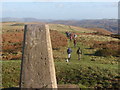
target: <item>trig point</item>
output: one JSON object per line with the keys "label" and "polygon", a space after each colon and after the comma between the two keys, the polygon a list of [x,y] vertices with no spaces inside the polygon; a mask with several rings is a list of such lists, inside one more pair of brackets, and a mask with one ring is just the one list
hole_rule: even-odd
{"label": "trig point", "polygon": [[50,34],[48,25],[42,24],[38,24],[36,25],[25,25],[24,40],[23,50],[23,54],[21,68],[20,84],[20,88],[57,88],[56,78],[54,64],[52,50],[51,42],[50,38]]}

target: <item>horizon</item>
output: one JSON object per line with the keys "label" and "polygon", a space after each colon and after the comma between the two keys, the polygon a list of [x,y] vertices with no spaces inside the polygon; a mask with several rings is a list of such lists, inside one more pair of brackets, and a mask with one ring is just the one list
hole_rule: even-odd
{"label": "horizon", "polygon": [[3,17],[1,18],[0,19],[8,19],[6,18],[11,19],[15,19],[13,18],[18,19],[32,19],[43,20],[47,20],[60,21],[75,21],[88,20],[119,20],[115,18],[106,18],[94,19],[44,19],[33,17],[25,17],[21,18],[20,16],[20,18],[14,17]]}
{"label": "horizon", "polygon": [[47,19],[56,20],[75,20],[92,19],[117,19],[118,17],[118,3],[116,2],[23,2],[3,2],[2,5],[3,6],[2,13],[3,18],[9,17],[12,18],[31,18],[44,19],[49,20]]}

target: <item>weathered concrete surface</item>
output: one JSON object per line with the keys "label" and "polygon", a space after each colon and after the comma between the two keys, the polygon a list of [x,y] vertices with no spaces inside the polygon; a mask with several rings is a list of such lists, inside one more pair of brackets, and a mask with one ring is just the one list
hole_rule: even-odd
{"label": "weathered concrete surface", "polygon": [[48,25],[41,24],[39,25],[27,25],[25,26],[24,41],[22,62],[21,66],[21,70],[20,87],[23,88],[57,88],[56,78],[54,64],[52,50],[50,36],[49,29]]}

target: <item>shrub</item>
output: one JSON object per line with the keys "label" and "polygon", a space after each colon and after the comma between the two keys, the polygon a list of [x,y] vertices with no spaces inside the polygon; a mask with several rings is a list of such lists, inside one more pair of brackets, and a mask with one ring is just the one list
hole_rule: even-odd
{"label": "shrub", "polygon": [[106,42],[108,41],[104,42],[96,42],[92,44],[94,45],[91,45],[91,48],[105,48],[114,49],[118,50],[119,49],[120,41],[112,41]]}
{"label": "shrub", "polygon": [[[17,32],[15,31],[11,33],[7,32],[9,33],[3,33],[2,37],[3,35],[2,50],[3,54],[4,52],[3,59],[6,60],[10,60],[21,59],[21,55],[14,56],[16,55],[13,54],[17,54],[19,52],[23,53],[22,52],[22,47],[23,37],[24,39],[23,35],[23,31],[21,32]],[[63,47],[67,46],[67,40],[66,36],[61,33],[57,31],[52,30],[50,31],[52,46],[53,50],[58,50],[61,48],[59,47]],[[19,24],[14,24],[17,25]]]}
{"label": "shrub", "polygon": [[54,30],[50,30],[50,33],[52,45],[53,50],[59,50],[61,48],[59,47],[63,47],[67,46],[67,40],[66,36],[59,32]]}
{"label": "shrub", "polygon": [[104,49],[100,49],[95,52],[95,55],[98,56],[118,56],[119,55],[118,50],[111,49],[107,48],[102,48]]}

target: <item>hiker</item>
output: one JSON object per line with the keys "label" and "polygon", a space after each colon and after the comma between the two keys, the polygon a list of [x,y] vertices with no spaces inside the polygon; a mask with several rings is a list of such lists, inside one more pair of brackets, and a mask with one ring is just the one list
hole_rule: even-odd
{"label": "hiker", "polygon": [[72,41],[73,38],[71,32],[69,36],[70,41]]}
{"label": "hiker", "polygon": [[72,52],[71,48],[69,48],[67,49],[68,59],[67,58],[66,62],[69,62],[71,57],[71,52]]}
{"label": "hiker", "polygon": [[69,32],[69,38],[71,36],[71,32]]}
{"label": "hiker", "polygon": [[78,60],[82,59],[81,58],[82,50],[81,52],[80,46],[77,51],[78,56]]}
{"label": "hiker", "polygon": [[74,33],[74,39],[78,38],[77,37],[76,33],[75,35]]}
{"label": "hiker", "polygon": [[73,44],[74,42],[74,47],[76,47],[76,39],[74,39]]}
{"label": "hiker", "polygon": [[70,41],[72,41],[72,36],[70,36]]}
{"label": "hiker", "polygon": [[66,32],[66,36],[69,37],[69,32]]}

